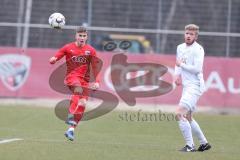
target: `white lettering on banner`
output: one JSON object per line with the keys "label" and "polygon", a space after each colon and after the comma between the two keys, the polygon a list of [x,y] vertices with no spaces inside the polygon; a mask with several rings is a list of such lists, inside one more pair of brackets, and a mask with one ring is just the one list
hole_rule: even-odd
{"label": "white lettering on banner", "polygon": [[[104,77],[105,85],[112,90],[114,90],[113,83],[112,85],[111,78],[111,71],[117,69],[122,71],[120,75],[119,74],[120,78],[121,85],[117,86],[115,86],[115,89],[120,90],[125,89],[130,87],[129,86],[128,81],[124,80],[127,79],[131,79],[143,76],[150,72],[150,70],[153,74],[151,78],[153,84],[156,84],[154,85],[144,85],[147,79],[147,77],[142,77],[141,79],[137,79],[137,82],[138,86],[130,88],[131,91],[148,91],[156,89],[161,82],[161,78],[160,76],[157,80],[155,77],[157,77],[162,71],[161,69],[157,69],[153,67],[149,66],[140,67],[136,65],[127,66],[127,67],[120,65],[113,65],[115,66],[108,67],[105,72]],[[134,70],[133,72],[130,70]]]}
{"label": "white lettering on banner", "polygon": [[[221,93],[226,93],[228,92],[232,94],[240,94],[240,81],[238,87],[236,87],[236,83],[234,86],[234,82],[235,82],[233,77],[226,77],[227,81],[227,86],[225,86],[221,77],[217,71],[211,71],[205,82],[206,87],[206,91],[211,90],[217,90]],[[109,67],[105,70],[104,79],[106,86],[112,90],[114,90],[113,84],[112,84],[110,76],[111,76],[111,68]],[[125,72],[127,80],[128,79],[135,78],[143,75],[147,73],[147,72],[142,70],[135,72],[128,72],[126,75],[126,69],[125,67]],[[174,72],[174,68],[168,67],[168,71],[166,75],[163,76],[163,77],[159,77],[159,80],[165,79],[165,76],[170,74],[170,77],[172,77],[171,82],[172,80],[173,89],[177,88],[173,81]],[[135,87],[131,88],[132,91],[136,91],[138,90],[145,91],[153,89],[156,86],[153,86],[149,88],[149,86],[143,86],[142,85]],[[169,81],[169,78],[168,76],[167,78],[168,80],[166,81]],[[127,87],[126,85],[123,87]],[[122,81],[124,80],[122,79],[121,79]]]}
{"label": "white lettering on banner", "polygon": [[[113,65],[115,66],[108,67],[105,72],[104,77],[105,84],[112,90],[115,90],[111,81],[111,71],[117,69],[121,69],[122,71],[120,75],[119,74],[120,78],[121,85],[117,86],[115,86],[117,90],[121,90],[127,88],[129,88],[129,84],[125,82],[129,82],[124,80],[126,79],[130,79],[142,76],[148,73],[148,71],[140,70],[142,68],[140,68],[136,65],[128,66],[130,67],[125,67],[121,65]],[[150,87],[144,88],[147,86],[140,86],[136,87],[132,87],[133,92],[134,91],[150,90],[152,90],[148,88]],[[139,70],[141,71],[132,72],[128,71],[131,70]],[[137,81],[139,85],[140,84],[143,82]],[[145,82],[145,79],[144,80]],[[131,88],[130,89],[131,91]]]}
{"label": "white lettering on banner", "polygon": [[216,71],[212,71],[214,72],[211,72],[208,78],[208,80],[207,78],[205,85],[206,83],[206,87],[207,91],[209,89],[216,89],[223,93],[226,93],[226,88],[225,88],[223,83],[219,75]]}
{"label": "white lettering on banner", "polygon": [[[239,85],[239,88],[234,88],[234,78],[231,77],[228,79],[228,89],[229,89],[229,92],[233,94],[240,94],[240,85]],[[240,83],[239,84],[240,84]]]}

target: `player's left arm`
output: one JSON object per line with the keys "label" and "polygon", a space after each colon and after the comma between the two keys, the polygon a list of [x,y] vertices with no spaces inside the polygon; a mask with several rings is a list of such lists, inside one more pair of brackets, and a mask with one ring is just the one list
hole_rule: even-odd
{"label": "player's left arm", "polygon": [[95,50],[96,49],[93,49],[91,54],[92,58],[91,56],[91,63],[90,61],[92,71],[94,78],[94,82],[91,86],[92,89],[98,89],[100,86],[99,81],[100,83],[100,78],[99,73],[101,68],[99,60],[100,62],[100,59],[99,59]]}
{"label": "player's left arm", "polygon": [[190,64],[180,63],[179,67],[180,66],[183,69],[189,72],[194,74],[198,74],[198,73],[202,72],[204,57],[204,52],[203,48],[199,48],[201,49],[196,50],[196,54],[195,54],[193,63],[192,65]]}

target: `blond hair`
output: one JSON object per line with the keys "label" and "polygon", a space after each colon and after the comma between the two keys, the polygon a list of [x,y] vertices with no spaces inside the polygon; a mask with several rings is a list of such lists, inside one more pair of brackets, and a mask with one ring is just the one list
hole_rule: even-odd
{"label": "blond hair", "polygon": [[185,26],[185,30],[188,30],[195,31],[195,32],[198,36],[199,32],[199,26],[198,26],[194,24],[189,24]]}

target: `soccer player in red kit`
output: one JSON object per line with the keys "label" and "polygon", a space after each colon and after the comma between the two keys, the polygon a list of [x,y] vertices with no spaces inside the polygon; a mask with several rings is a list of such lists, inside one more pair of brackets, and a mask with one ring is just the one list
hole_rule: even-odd
{"label": "soccer player in red kit", "polygon": [[[65,56],[67,68],[67,73],[64,82],[72,92],[70,104],[68,117],[66,123],[70,125],[69,129],[65,132],[65,136],[72,141],[74,140],[74,130],[77,125],[81,119],[83,115],[88,97],[89,92],[88,88],[95,90],[99,88],[99,81],[97,77],[97,69],[98,71],[97,61],[94,61],[94,57],[97,57],[95,49],[87,43],[88,36],[87,29],[81,26],[82,27],[77,28],[75,36],[75,42],[69,43],[65,45],[61,48],[59,50],[55,55],[56,56],[51,57],[49,61],[51,64],[55,64],[59,60]],[[94,76],[95,81],[90,83],[90,73],[91,69]]]}

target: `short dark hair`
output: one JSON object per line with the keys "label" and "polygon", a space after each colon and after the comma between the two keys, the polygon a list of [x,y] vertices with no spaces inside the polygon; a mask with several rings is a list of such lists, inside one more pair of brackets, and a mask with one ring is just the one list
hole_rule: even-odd
{"label": "short dark hair", "polygon": [[84,33],[82,32],[87,33],[87,28],[82,26],[80,26],[76,28],[76,33]]}

